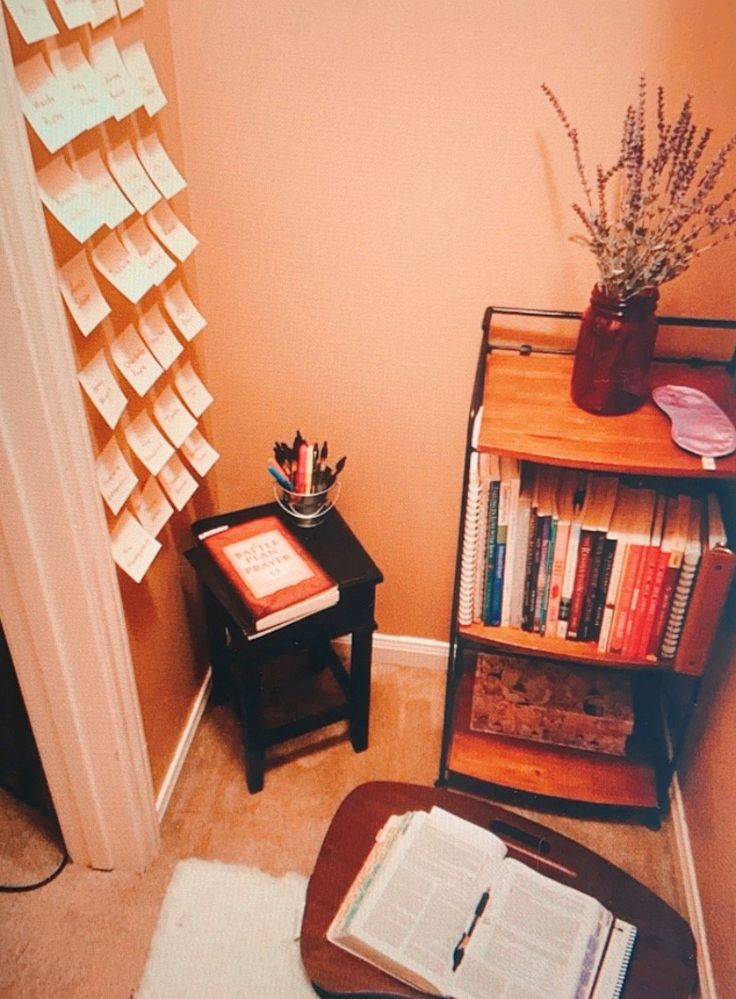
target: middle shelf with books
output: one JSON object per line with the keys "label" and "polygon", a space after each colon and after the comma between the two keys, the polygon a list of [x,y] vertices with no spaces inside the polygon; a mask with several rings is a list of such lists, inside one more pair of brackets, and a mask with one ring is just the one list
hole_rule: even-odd
{"label": "middle shelf with books", "polygon": [[712,484],[687,483],[568,469],[474,451],[471,457],[473,485],[468,492],[466,523],[473,525],[463,539],[458,624],[462,636],[511,648],[530,655],[547,654],[617,667],[662,665],[680,672],[699,676],[703,671],[721,608],[734,568],[719,492]]}

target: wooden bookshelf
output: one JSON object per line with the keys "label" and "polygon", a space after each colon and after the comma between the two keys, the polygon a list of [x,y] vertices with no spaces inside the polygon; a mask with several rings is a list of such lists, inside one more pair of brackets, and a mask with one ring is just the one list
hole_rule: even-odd
{"label": "wooden bookshelf", "polygon": [[[678,683],[683,700],[696,704],[698,679],[707,666],[709,651],[721,619],[736,556],[720,548],[700,562],[700,589],[694,588],[677,652],[672,659],[623,659],[620,655],[599,652],[597,642],[562,639],[512,627],[457,623],[467,496],[472,451],[487,452],[528,462],[619,475],[632,484],[679,491],[723,490],[725,480],[736,480],[736,454],[716,460],[714,469],[673,443],[669,418],[650,401],[634,413],[617,416],[595,416],[580,409],[572,402],[569,389],[574,358],[568,353],[494,346],[489,325],[484,332],[470,405],[463,502],[461,518],[439,783],[492,793],[496,787],[562,800],[656,811],[667,809],[667,789],[686,730],[687,711],[677,721],[685,721],[668,742],[664,732],[661,697],[664,683]],[[635,693],[636,726],[623,757],[475,731],[469,726],[475,655],[478,651],[550,660],[601,669],[627,670]],[[732,375],[726,364],[662,361],[654,364],[650,385],[674,384],[691,386],[705,392],[736,422],[736,400]],[[736,544],[735,512],[725,510],[730,544]],[[695,321],[727,329],[730,321]]]}

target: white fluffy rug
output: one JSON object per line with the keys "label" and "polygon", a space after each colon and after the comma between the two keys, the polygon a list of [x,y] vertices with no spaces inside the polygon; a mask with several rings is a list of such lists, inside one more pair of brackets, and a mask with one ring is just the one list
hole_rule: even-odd
{"label": "white fluffy rug", "polygon": [[305,897],[307,878],[294,872],[277,879],[255,868],[194,859],[178,862],[165,896],[142,980],[136,995],[140,999],[300,999],[314,999],[315,995],[300,961],[298,937]]}

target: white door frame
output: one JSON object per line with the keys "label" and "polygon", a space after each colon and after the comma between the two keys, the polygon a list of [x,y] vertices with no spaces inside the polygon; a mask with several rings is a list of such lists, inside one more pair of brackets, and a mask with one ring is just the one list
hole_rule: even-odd
{"label": "white door frame", "polygon": [[2,303],[0,369],[0,615],[70,859],[98,869],[144,870],[159,850],[159,832],[150,769],[118,581],[111,557],[107,524],[95,476],[93,452],[77,378],[76,367],[21,111],[5,23],[0,14],[0,298]]}

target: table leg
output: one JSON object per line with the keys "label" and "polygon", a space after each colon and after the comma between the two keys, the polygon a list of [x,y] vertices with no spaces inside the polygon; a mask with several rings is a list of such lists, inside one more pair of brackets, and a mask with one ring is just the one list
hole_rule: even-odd
{"label": "table leg", "polygon": [[314,673],[319,673],[328,665],[330,658],[333,654],[331,645],[329,641],[326,637],[320,637],[312,642],[309,648],[308,655],[308,662],[310,671]]}
{"label": "table leg", "polygon": [[217,704],[229,699],[229,681],[227,667],[230,656],[227,638],[228,620],[219,603],[205,586],[203,593],[205,612],[207,644],[209,660],[212,670],[212,700]]}
{"label": "table leg", "polygon": [[263,735],[261,700],[261,681],[260,666],[253,662],[235,667],[239,670],[238,684],[241,712],[241,725],[244,744],[244,753],[247,785],[250,792],[255,793],[262,790],[264,782],[265,760],[265,745]]}
{"label": "table leg", "polygon": [[350,682],[350,737],[354,752],[363,752],[368,746],[370,701],[372,644],[373,627],[352,632],[351,649]]}

